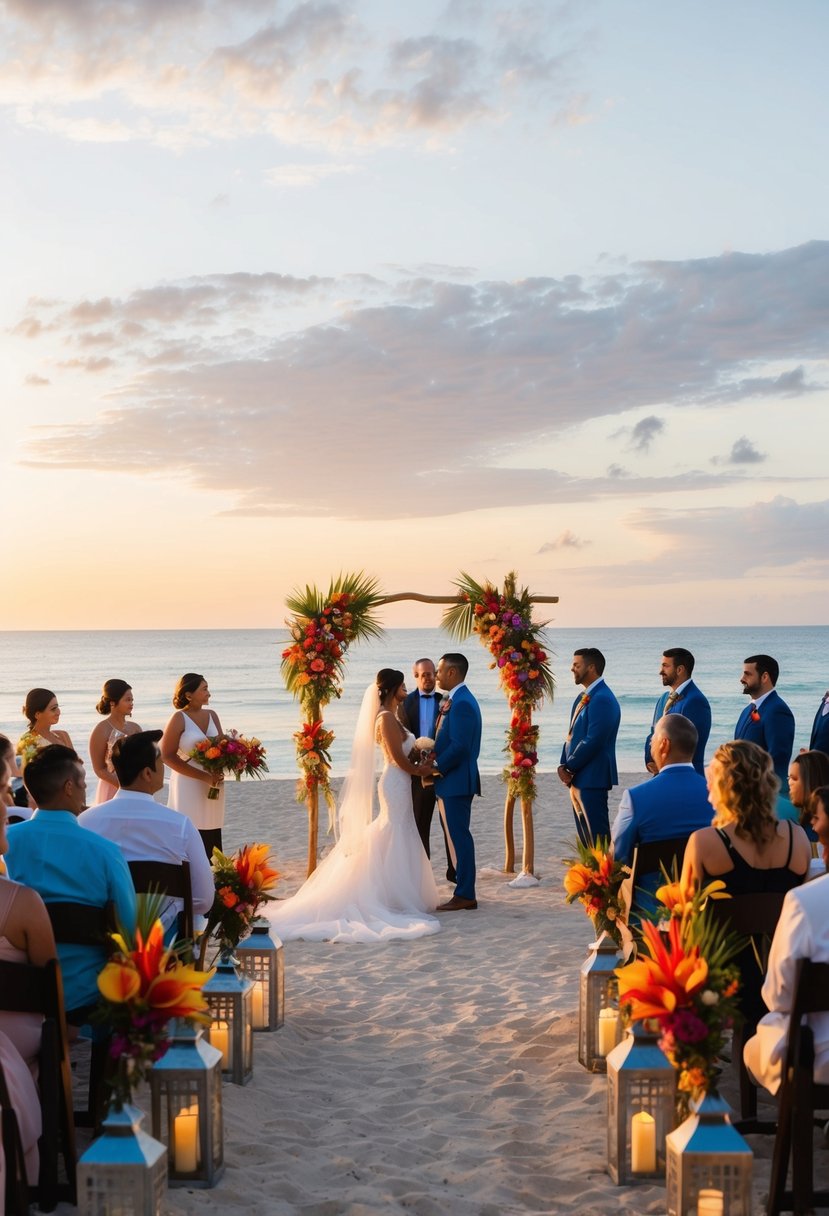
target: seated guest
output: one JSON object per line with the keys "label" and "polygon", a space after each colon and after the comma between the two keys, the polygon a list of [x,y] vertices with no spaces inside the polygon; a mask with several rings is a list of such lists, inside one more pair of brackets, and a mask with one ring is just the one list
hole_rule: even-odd
{"label": "seated guest", "polygon": [[[757,1082],[774,1094],[778,1090],[785,1056],[797,960],[803,958],[822,963],[829,962],[829,875],[825,875],[787,893],[770,951],[767,972],[762,988],[762,996],[768,1011],[758,1022],[755,1035],[747,1041],[744,1050],[744,1063]],[[820,1084],[829,1084],[829,1012],[807,1015],[806,1021],[813,1031],[815,1052],[815,1080]]]}
{"label": "seated guest", "polygon": [[[810,798],[811,816],[811,825],[820,844],[821,859],[824,871],[829,870],[829,785],[822,785],[813,791]],[[815,870],[817,862],[813,861],[812,869]]]}
{"label": "seated guest", "polygon": [[798,813],[798,819],[812,840],[817,839],[812,829],[811,818],[811,794],[814,789],[829,783],[829,755],[813,750],[800,753],[793,757],[788,772],[789,799]]}
{"label": "seated guest", "polygon": [[[708,768],[709,798],[716,814],[712,826],[692,833],[686,849],[682,880],[687,888],[695,878],[704,884],[715,878],[723,880],[727,894],[784,893],[803,882],[808,872],[812,848],[803,829],[790,821],[779,822],[775,813],[778,784],[769,752],[748,740],[736,740],[719,746]],[[741,1008],[747,1020],[756,1020],[764,1011],[760,995],[761,972],[753,946],[750,942],[736,959],[742,978]]]}
{"label": "seated guest", "polygon": [[[611,834],[616,859],[626,864],[631,864],[635,848],[639,844],[688,836],[699,828],[710,825],[713,815],[705,778],[695,771],[694,758],[698,743],[698,732],[691,719],[676,713],[659,718],[650,740],[650,755],[658,776],[624,792]],[[656,909],[656,902],[652,897],[663,880],[660,871],[645,874],[637,873],[631,912],[649,915]]]}
{"label": "seated guest", "polygon": [[[134,931],[136,910],[135,892],[127,865],[117,846],[80,826],[77,820],[85,805],[86,788],[84,767],[74,749],[57,744],[45,747],[25,765],[24,775],[26,786],[38,809],[29,821],[9,826],[6,859],[9,877],[36,890],[47,905],[51,902],[69,902],[102,908],[112,900],[117,916],[127,931]],[[104,946],[60,942],[57,951],[62,970],[67,1020],[72,1025],[83,1025],[98,1002],[97,976],[107,960]]]}
{"label": "seated guest", "polygon": [[[164,765],[158,743],[162,736],[161,729],[132,734],[115,742],[111,752],[111,759],[120,787],[112,798],[86,810],[79,818],[80,825],[117,844],[127,862],[148,860],[177,864],[187,860],[190,865],[194,913],[206,915],[212,905],[215,893],[212,871],[198,830],[188,817],[155,801],[154,796],[164,785]],[[170,899],[163,910],[161,919],[167,929],[174,928],[177,915],[183,905],[181,899]]]}
{"label": "seated guest", "polygon": [[[0,876],[0,960],[42,966],[57,956],[52,927],[44,904],[37,892]],[[42,1018],[38,1015],[0,1010],[0,1029],[12,1042],[17,1050],[30,1066],[34,1065],[40,1047]],[[0,805],[0,855],[6,851],[6,808]]]}
{"label": "seated guest", "polygon": [[[23,1150],[25,1171],[29,1185],[33,1186],[38,1182],[39,1164],[38,1142],[42,1129],[40,1102],[34,1080],[25,1062],[7,1035],[0,1031],[0,1064],[9,1094],[11,1106],[16,1116]],[[4,1198],[6,1182],[6,1172],[13,1166],[5,1160],[2,1142],[0,1140],[0,1213],[5,1210]]]}

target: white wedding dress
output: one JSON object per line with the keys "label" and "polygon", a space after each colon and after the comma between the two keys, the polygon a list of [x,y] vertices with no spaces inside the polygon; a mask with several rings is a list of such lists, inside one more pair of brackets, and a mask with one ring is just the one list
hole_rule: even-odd
{"label": "white wedding dress", "polygon": [[[264,913],[281,940],[300,940],[346,942],[375,942],[415,938],[439,932],[440,920],[431,915],[440,900],[430,863],[425,854],[413,817],[410,777],[387,756],[378,784],[379,814],[371,818],[374,746],[371,740],[372,765],[371,784],[361,791],[362,823],[340,824],[340,834],[336,845],[293,897],[267,905]],[[414,737],[408,732],[402,748],[407,756],[413,745]]]}

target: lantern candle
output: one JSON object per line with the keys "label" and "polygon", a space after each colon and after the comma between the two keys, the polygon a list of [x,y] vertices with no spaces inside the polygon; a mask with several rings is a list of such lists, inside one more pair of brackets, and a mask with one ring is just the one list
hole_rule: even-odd
{"label": "lantern candle", "polygon": [[724,1196],[722,1191],[715,1189],[701,1189],[698,1194],[697,1211],[697,1216],[724,1216]]}
{"label": "lantern candle", "polygon": [[649,1113],[641,1111],[632,1117],[631,1124],[631,1169],[633,1173],[653,1173],[656,1169],[656,1137],[655,1120]]}
{"label": "lantern candle", "polygon": [[210,1028],[210,1038],[211,1044],[217,1048],[222,1054],[222,1069],[227,1071],[230,1067],[229,1056],[229,1027],[227,1022],[215,1022]]}
{"label": "lantern candle", "polygon": [[175,1167],[177,1172],[186,1173],[196,1172],[198,1161],[198,1118],[197,1107],[191,1106],[186,1108],[175,1118],[174,1127],[174,1149]]}
{"label": "lantern candle", "polygon": [[252,1020],[254,1029],[264,1029],[266,1025],[265,1000],[264,986],[261,981],[255,981],[252,993]]}
{"label": "lantern candle", "polygon": [[616,1044],[618,1014],[616,1009],[605,1007],[599,1011],[598,1028],[598,1039],[597,1054],[601,1057],[606,1057]]}

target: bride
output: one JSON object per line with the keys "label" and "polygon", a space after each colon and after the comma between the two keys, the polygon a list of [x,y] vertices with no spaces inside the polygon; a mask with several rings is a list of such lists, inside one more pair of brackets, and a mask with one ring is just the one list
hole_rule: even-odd
{"label": "bride", "polygon": [[[267,916],[279,938],[343,942],[374,942],[431,935],[439,931],[439,919],[428,914],[436,909],[438,893],[431,867],[420,840],[412,811],[411,774],[429,774],[430,768],[415,766],[409,759],[415,737],[399,722],[396,712],[406,695],[403,672],[383,668],[364,695],[352,748],[351,767],[341,793],[336,822],[337,844],[292,898],[268,906]],[[377,786],[380,813],[374,818],[375,744],[381,745],[385,763]]]}

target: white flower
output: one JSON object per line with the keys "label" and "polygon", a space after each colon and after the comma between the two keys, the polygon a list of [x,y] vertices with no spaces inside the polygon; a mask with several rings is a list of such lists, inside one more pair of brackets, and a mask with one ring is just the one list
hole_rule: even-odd
{"label": "white flower", "polygon": [[701,994],[700,998],[703,1004],[707,1006],[714,1006],[718,1004],[720,999],[719,994],[709,989],[705,989]]}
{"label": "white flower", "polygon": [[427,737],[420,737],[415,740],[415,746],[421,751],[428,751],[433,749],[435,745],[434,739]]}

